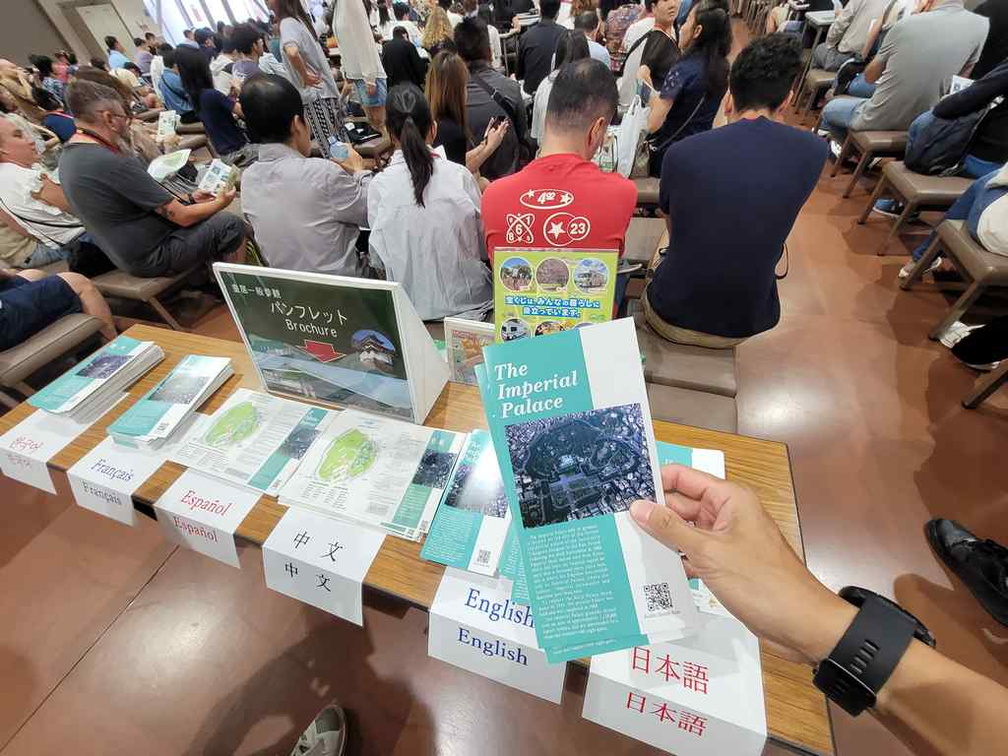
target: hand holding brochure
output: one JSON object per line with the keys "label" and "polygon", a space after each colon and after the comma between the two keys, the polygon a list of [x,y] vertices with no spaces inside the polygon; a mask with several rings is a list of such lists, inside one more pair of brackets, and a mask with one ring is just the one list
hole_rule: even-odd
{"label": "hand holding brochure", "polygon": [[640,530],[627,511],[631,502],[641,497],[663,502],[660,472],[633,320],[623,319],[538,338],[499,344],[484,348],[485,364],[476,370],[521,552],[539,643],[553,662],[689,635],[696,623],[696,612],[679,556]]}

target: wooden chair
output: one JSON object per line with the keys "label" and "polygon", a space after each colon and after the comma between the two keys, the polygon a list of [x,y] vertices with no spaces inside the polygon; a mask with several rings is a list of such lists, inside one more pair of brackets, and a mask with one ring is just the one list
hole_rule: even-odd
{"label": "wooden chair", "polygon": [[64,316],[19,344],[0,353],[0,403],[10,408],[15,407],[21,400],[10,395],[11,390],[18,392],[23,398],[34,394],[34,389],[25,382],[27,378],[51,362],[76,349],[93,337],[101,339],[100,331],[103,325],[101,320],[93,316],[79,313]]}
{"label": "wooden chair", "polygon": [[922,209],[947,209],[972,184],[972,179],[953,177],[927,176],[910,171],[901,160],[888,163],[883,169],[882,175],[857,222],[864,225],[876,201],[884,196],[890,195],[904,204],[904,208],[877,252],[878,255],[884,255],[888,246],[912,215]]}
{"label": "wooden chair", "polygon": [[636,207],[652,215],[658,210],[660,182],[657,177],[648,177],[632,179],[637,189],[638,195]]}
{"label": "wooden chair", "polygon": [[[828,89],[832,84],[836,76],[835,72],[812,68],[807,72],[795,97],[794,106],[796,114],[801,109],[801,118],[806,117],[811,110],[814,103],[822,91]],[[803,108],[800,107],[800,99],[803,94],[807,94],[808,98]]]}
{"label": "wooden chair", "polygon": [[715,394],[656,384],[647,384],[648,401],[653,419],[737,434],[737,407],[735,398]]}
{"label": "wooden chair", "polygon": [[182,331],[186,330],[163,305],[159,298],[177,287],[199,268],[195,267],[182,273],[169,276],[142,278],[131,275],[121,270],[115,270],[95,277],[91,280],[104,296],[141,302],[151,307],[173,330]]}
{"label": "wooden chair", "polygon": [[901,284],[902,290],[909,290],[920,278],[939,254],[950,259],[962,275],[972,282],[955,303],[948,314],[929,334],[929,339],[938,340],[953,322],[958,321],[981,295],[991,286],[1008,287],[1008,256],[999,255],[989,252],[973,239],[963,221],[947,220],[940,223],[935,237],[909,275]]}
{"label": "wooden chair", "polygon": [[905,152],[907,136],[905,131],[856,131],[850,130],[829,176],[835,177],[844,161],[856,155],[860,155],[856,168],[842,196],[846,198],[850,196],[857,182],[875,157],[901,157]]}
{"label": "wooden chair", "polygon": [[1008,359],[1001,361],[1000,366],[988,375],[978,379],[972,391],[963,399],[962,403],[965,408],[974,409],[990,396],[1002,385],[1008,382]]}
{"label": "wooden chair", "polygon": [[645,267],[649,264],[662,237],[666,230],[666,221],[662,218],[633,217],[630,222],[625,238],[623,259],[631,263],[641,263]]}
{"label": "wooden chair", "polygon": [[737,385],[734,349],[710,349],[696,346],[677,344],[663,339],[647,325],[642,312],[636,312],[634,316],[639,347],[644,355],[644,372],[646,382],[732,397],[737,394]]}

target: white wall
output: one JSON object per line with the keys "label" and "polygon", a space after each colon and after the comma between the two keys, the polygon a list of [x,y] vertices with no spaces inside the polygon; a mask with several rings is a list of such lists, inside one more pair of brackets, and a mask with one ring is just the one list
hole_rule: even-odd
{"label": "white wall", "polygon": [[[100,4],[107,2],[114,6],[131,34],[142,38],[146,30],[161,35],[155,20],[148,16],[142,0],[94,0],[90,4]],[[86,62],[90,56],[88,49],[69,23],[57,0],[36,0],[46,13],[82,62]],[[132,39],[121,40],[129,56],[133,53]],[[103,40],[97,40],[98,46],[104,49]],[[20,2],[29,0],[17,0]]]}

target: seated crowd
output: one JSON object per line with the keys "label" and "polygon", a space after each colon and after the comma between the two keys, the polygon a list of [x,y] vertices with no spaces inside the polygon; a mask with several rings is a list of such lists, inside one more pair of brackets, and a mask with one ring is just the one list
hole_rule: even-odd
{"label": "seated crowd", "polygon": [[[611,127],[632,101],[647,109],[641,151],[649,174],[659,179],[659,210],[669,221],[670,247],[651,263],[641,304],[646,323],[667,340],[724,349],[775,326],[781,315],[776,283],[787,236],[822,171],[829,149],[821,137],[782,122],[803,62],[801,30],[789,22],[750,43],[729,63],[733,31],[728,0],[650,0],[600,12],[594,0],[574,2],[569,19],[559,23],[560,0],[539,0],[539,22],[521,30],[520,3],[506,13],[470,2],[394,3],[391,9],[356,0],[335,4],[317,24],[297,0],[270,0],[274,24],[250,21],[217,31],[197,29],[175,48],[152,36],[135,40],[135,60],[110,36],[108,60],[81,67],[66,55],[34,57],[31,71],[0,60],[0,243],[0,255],[10,272],[101,253],[118,269],[139,277],[177,274],[220,260],[242,260],[253,236],[265,262],[276,267],[400,281],[422,318],[487,317],[494,301],[489,266],[498,248],[576,247],[624,251],[626,233],[638,200],[634,183],[594,163]],[[907,129],[922,113],[946,119],[996,105],[983,121],[963,170],[986,180],[1005,162],[1008,71],[1001,63],[1005,33],[962,7],[962,0],[924,0],[905,18],[903,3],[851,0],[813,56],[814,64],[833,71],[859,61],[864,69],[823,107],[824,134],[840,142],[851,129]],[[154,105],[174,110],[184,125],[201,125],[215,156],[241,169],[241,214],[227,211],[236,191],[178,197],[148,175],[146,164],[178,144],[135,116]],[[524,200],[542,188],[566,192],[568,216],[584,221],[577,234]],[[366,123],[378,140],[388,139],[391,157],[362,159],[352,135]],[[972,71],[981,81],[939,103],[951,76]],[[99,295],[71,279],[67,284],[84,306],[105,317]],[[497,26],[520,31],[509,77]],[[0,297],[35,284],[34,277],[8,272]],[[327,48],[338,43],[341,68],[334,72]],[[980,186],[972,195],[990,204],[989,193]],[[617,308],[628,278],[618,276]]]}

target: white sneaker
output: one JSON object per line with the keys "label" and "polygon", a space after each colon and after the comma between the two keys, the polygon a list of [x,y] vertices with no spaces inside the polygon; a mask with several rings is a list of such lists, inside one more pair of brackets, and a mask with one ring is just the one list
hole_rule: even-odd
{"label": "white sneaker", "polygon": [[[903,280],[908,278],[917,264],[917,261],[911,260],[901,268],[898,274],[898,279]],[[942,261],[942,257],[936,257],[932,264],[923,272],[928,273],[933,272],[941,266]]]}
{"label": "white sneaker", "polygon": [[978,325],[970,326],[960,321],[956,321],[948,327],[939,340],[942,345],[950,349],[956,344],[964,338],[972,331],[982,326]]}
{"label": "white sneaker", "polygon": [[835,159],[839,159],[842,149],[842,145],[836,141],[831,139],[829,145],[830,150],[833,155]]}

